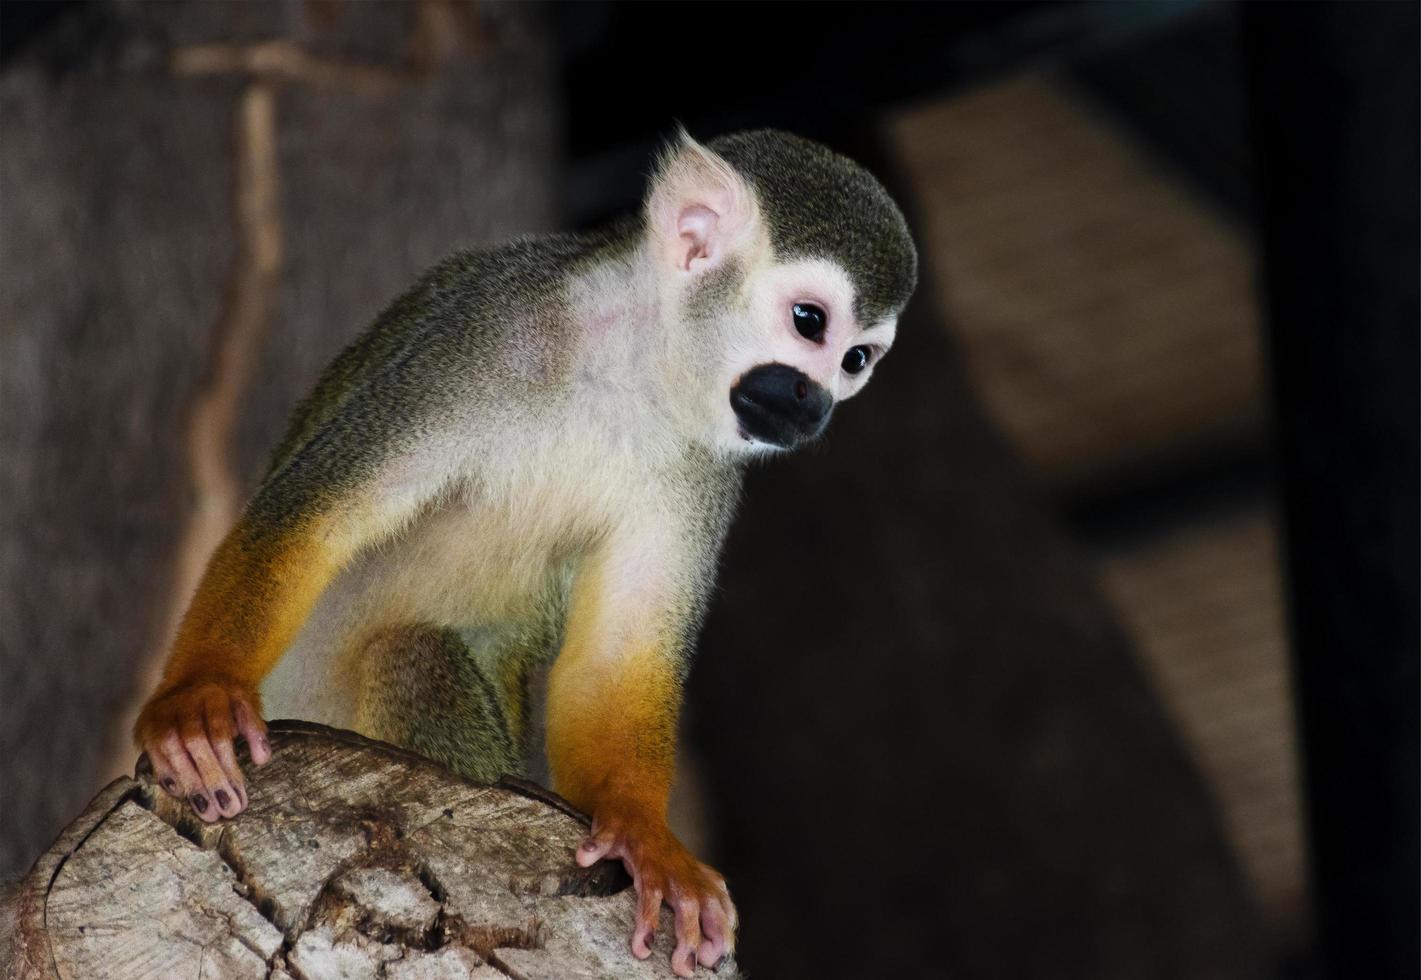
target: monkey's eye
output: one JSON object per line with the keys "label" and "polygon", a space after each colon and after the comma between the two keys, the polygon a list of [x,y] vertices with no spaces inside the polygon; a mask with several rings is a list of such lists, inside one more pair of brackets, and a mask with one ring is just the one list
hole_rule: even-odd
{"label": "monkey's eye", "polygon": [[815,305],[797,303],[792,306],[792,315],[797,332],[805,338],[822,344],[827,320],[827,315],[823,309]]}
{"label": "monkey's eye", "polygon": [[860,373],[867,365],[870,359],[870,353],[868,348],[864,346],[855,346],[846,353],[842,362],[843,370],[852,375]]}

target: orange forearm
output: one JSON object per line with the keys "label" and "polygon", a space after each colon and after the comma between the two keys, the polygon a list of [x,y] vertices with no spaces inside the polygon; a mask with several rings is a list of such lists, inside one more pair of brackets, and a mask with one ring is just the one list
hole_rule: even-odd
{"label": "orange forearm", "polygon": [[314,522],[293,528],[257,530],[244,521],[230,532],[213,555],[179,629],[161,686],[173,688],[195,680],[223,679],[254,690],[284,652],[336,570],[337,560],[324,543]]}
{"label": "orange forearm", "polygon": [[635,810],[645,816],[664,819],[674,768],[675,727],[679,708],[679,686],[669,657],[654,647],[640,649],[623,656],[594,656],[592,652],[565,647],[552,671],[549,682],[547,750],[556,790],[589,814],[610,803],[620,810]]}
{"label": "orange forearm", "polygon": [[670,655],[645,620],[617,607],[609,597],[607,574],[601,562],[594,558],[579,574],[572,593],[563,647],[550,673],[547,703],[547,753],[556,790],[585,812],[594,813],[608,800],[615,799],[622,809],[634,809],[649,817],[664,819],[674,767],[675,730],[681,691]]}

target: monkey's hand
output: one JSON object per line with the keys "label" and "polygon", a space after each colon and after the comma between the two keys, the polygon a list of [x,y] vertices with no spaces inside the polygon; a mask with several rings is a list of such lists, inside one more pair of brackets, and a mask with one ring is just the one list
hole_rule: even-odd
{"label": "monkey's hand", "polygon": [[161,686],[141,711],[134,732],[136,743],[147,753],[160,786],[175,797],[186,798],[199,817],[209,823],[245,810],[248,801],[244,778],[234,752],[233,739],[239,734],[246,740],[253,763],[263,765],[272,757],[265,724],[260,715],[258,694],[231,683],[208,680]]}
{"label": "monkey's hand", "polygon": [[592,834],[580,845],[575,859],[584,868],[603,858],[620,859],[633,879],[638,897],[636,916],[631,942],[632,953],[640,960],[649,957],[663,899],[673,911],[676,945],[671,958],[673,971],[680,977],[692,977],[697,963],[712,968],[733,948],[738,919],[723,877],[699,861],[677,840],[661,818],[630,813],[604,806],[594,816]]}

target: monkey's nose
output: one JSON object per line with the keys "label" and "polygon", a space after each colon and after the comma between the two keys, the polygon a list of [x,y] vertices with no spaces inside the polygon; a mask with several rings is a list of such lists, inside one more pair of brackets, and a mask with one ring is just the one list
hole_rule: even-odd
{"label": "monkey's nose", "polygon": [[785,448],[791,448],[820,434],[826,425],[833,407],[833,398],[827,390],[798,370],[785,364],[771,363],[758,366],[742,375],[730,392],[730,401],[745,434],[761,441]]}

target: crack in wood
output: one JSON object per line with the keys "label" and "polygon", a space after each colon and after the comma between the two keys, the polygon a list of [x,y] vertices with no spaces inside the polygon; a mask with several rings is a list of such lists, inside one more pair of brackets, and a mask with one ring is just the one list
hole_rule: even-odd
{"label": "crack in wood", "polygon": [[448,897],[448,893],[425,861],[420,861],[414,869],[417,878],[429,893],[431,897],[443,907]]}
{"label": "crack in wood", "polygon": [[[290,940],[277,924],[274,902],[253,878],[229,834],[230,824],[209,825],[201,823],[183,803],[163,794],[152,782],[151,762],[144,754],[135,768],[135,777],[139,782],[128,798],[160,819],[182,837],[197,847],[216,852],[233,874],[232,891],[283,935],[282,946],[269,957],[234,928],[230,931],[244,946],[263,959],[270,977],[283,953],[290,948]],[[231,916],[204,908],[199,909],[204,914],[220,914],[231,924]]]}
{"label": "crack in wood", "polygon": [[[272,727],[278,760],[251,773],[252,808],[228,822],[199,823],[186,804],[154,786],[150,766],[138,765],[138,780],[117,780],[62,837],[21,888],[22,955],[34,975],[59,975],[64,965],[114,963],[114,976],[138,976],[191,971],[205,948],[204,971],[242,969],[288,980],[358,968],[360,975],[417,976],[471,968],[480,976],[659,977],[668,975],[672,925],[663,912],[654,961],[628,960],[625,930],[635,902],[571,860],[584,826],[559,809],[519,792],[471,784],[434,763],[380,743],[312,725]],[[126,891],[113,875],[129,876],[139,891]],[[134,901],[131,920],[114,903]],[[91,859],[64,863],[75,851]],[[213,938],[225,926],[232,939]]]}
{"label": "crack in wood", "polygon": [[282,930],[277,920],[275,900],[252,875],[235,843],[227,831],[227,825],[222,825],[222,830],[216,837],[213,848],[234,873],[234,891],[247,902],[265,919],[286,936],[286,931]]}
{"label": "crack in wood", "polygon": [[[252,873],[229,823],[205,824],[182,802],[154,787],[152,769],[145,756],[134,769],[139,782],[132,796],[192,844],[216,852],[234,873],[233,890],[283,935],[281,947],[266,961],[270,977],[279,969],[300,977],[301,971],[289,958],[309,932],[340,946],[356,933],[380,948],[391,946],[433,954],[452,945],[472,951],[482,963],[509,977],[518,975],[514,966],[500,957],[500,950],[544,950],[547,926],[532,908],[522,921],[509,924],[471,923],[449,910],[447,890],[414,840],[420,832],[455,816],[448,806],[430,818],[407,825],[401,809],[361,803],[343,804],[327,800],[314,807],[299,783],[294,788],[310,814],[319,812],[323,821],[359,829],[363,847],[330,869],[302,918],[283,927],[276,900]],[[344,883],[361,870],[383,870],[419,885],[438,906],[430,922],[420,928],[400,927],[380,911],[362,903]],[[344,748],[372,751],[422,769],[442,769],[421,755],[354,734],[300,721],[274,721],[269,729],[278,751],[291,735],[301,739],[312,761]],[[621,864],[604,862],[590,869],[572,868],[550,890],[509,879],[509,894],[602,897],[613,895],[632,885]],[[589,819],[556,794],[533,782],[506,776],[493,787],[546,805],[586,826]],[[465,827],[464,832],[479,835],[497,830]],[[377,975],[384,976],[390,960],[378,963]],[[302,736],[319,736],[317,744]]]}
{"label": "crack in wood", "polygon": [[[541,924],[534,913],[524,922],[506,926],[472,925],[447,911],[447,892],[418,852],[406,843],[407,836],[395,814],[353,805],[341,820],[360,826],[366,846],[330,871],[302,921],[283,928],[274,899],[251,872],[228,824],[202,824],[181,801],[161,798],[156,789],[146,782],[135,789],[130,797],[196,846],[216,852],[233,872],[233,891],[283,934],[283,944],[271,958],[264,958],[270,976],[278,968],[293,970],[286,957],[306,933],[323,929],[337,939],[351,929],[380,944],[434,953],[454,942],[470,950],[487,964],[496,948],[541,949]],[[403,928],[381,918],[382,913],[342,893],[342,882],[354,871],[379,868],[419,883],[438,906],[430,924],[422,929]],[[243,944],[259,955],[261,950],[239,936]],[[203,914],[224,915],[204,908]]]}
{"label": "crack in wood", "polygon": [[[199,905],[194,907],[198,914],[225,922],[228,928],[227,934],[259,958],[265,963],[269,963],[271,958],[267,957],[258,945],[254,944],[250,938],[241,930],[240,924],[235,921],[230,913],[221,910]],[[204,945],[204,955],[208,945]]]}
{"label": "crack in wood", "polygon": [[[44,891],[47,895],[70,859],[103,824],[108,817],[129,801],[137,801],[141,806],[141,786],[132,786],[123,791],[98,815],[93,818],[91,825],[66,848],[55,864],[47,879]],[[59,975],[58,965],[52,943],[46,943],[50,967],[55,976]],[[49,936],[49,907],[46,901],[41,910],[41,918],[46,936]],[[44,860],[42,855],[37,864]],[[64,835],[59,839],[63,841]]]}

